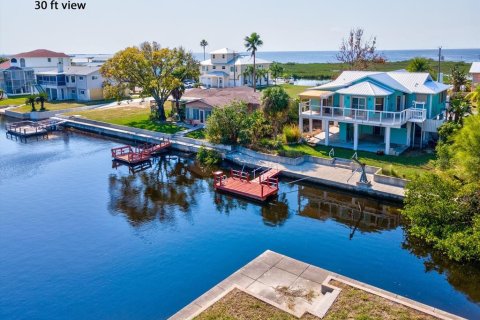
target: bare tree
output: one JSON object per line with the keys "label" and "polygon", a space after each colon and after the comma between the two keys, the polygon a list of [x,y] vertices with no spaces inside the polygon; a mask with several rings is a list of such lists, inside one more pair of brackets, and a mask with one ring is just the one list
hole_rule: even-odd
{"label": "bare tree", "polygon": [[385,58],[380,54],[376,52],[376,36],[367,40],[364,39],[364,30],[361,28],[354,28],[350,30],[348,38],[344,38],[341,44],[340,49],[336,56],[337,60],[347,65],[350,70],[365,70],[373,63],[385,63]]}

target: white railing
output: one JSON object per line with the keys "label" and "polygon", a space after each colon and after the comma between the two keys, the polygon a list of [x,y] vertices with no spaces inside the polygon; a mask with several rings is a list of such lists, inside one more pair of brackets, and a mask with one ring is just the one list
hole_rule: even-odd
{"label": "white railing", "polygon": [[423,122],[426,118],[426,110],[424,109],[409,108],[399,112],[387,111],[382,111],[359,109],[344,108],[328,106],[310,105],[308,102],[299,104],[299,111],[302,116],[310,118],[327,119],[368,124],[398,125],[402,125],[408,121],[415,122]]}

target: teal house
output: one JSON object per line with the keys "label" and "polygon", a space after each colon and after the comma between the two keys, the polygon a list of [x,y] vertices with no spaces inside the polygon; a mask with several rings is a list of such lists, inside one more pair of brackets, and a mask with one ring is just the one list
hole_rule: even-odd
{"label": "teal house", "polygon": [[374,152],[383,152],[390,155],[398,155],[410,147],[420,147],[436,136],[438,127],[444,122],[447,97],[448,85],[434,81],[429,73],[411,73],[404,70],[389,72],[344,71],[333,81],[306,91],[300,94],[301,102],[299,106],[299,125],[301,132],[308,131],[312,135],[310,139],[315,143]]}

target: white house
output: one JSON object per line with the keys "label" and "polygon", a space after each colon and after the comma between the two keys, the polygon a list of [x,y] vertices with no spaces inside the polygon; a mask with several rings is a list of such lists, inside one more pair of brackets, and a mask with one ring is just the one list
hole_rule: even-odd
{"label": "white house", "polygon": [[469,72],[472,76],[472,91],[476,86],[480,85],[480,62],[473,62]]}
{"label": "white house", "polygon": [[[241,54],[232,50],[227,48],[223,48],[209,53],[210,59],[200,62],[200,83],[207,87],[219,88],[240,86],[253,85],[253,75],[246,75],[245,72],[248,66],[253,66],[253,57],[250,55]],[[256,58],[256,68],[268,70],[272,62],[260,58]],[[265,85],[269,80],[269,75],[268,72],[263,76],[257,76],[257,86]]]}
{"label": "white house", "polygon": [[62,64],[59,63],[56,69],[38,72],[36,74],[36,81],[48,95],[50,100],[80,100],[82,101],[97,100],[103,99],[103,85],[104,79],[99,71],[101,67],[85,66],[71,66],[63,68]]}
{"label": "white house", "polygon": [[44,49],[38,49],[32,51],[16,54],[10,57],[10,65],[14,67],[27,68],[32,68],[35,73],[41,71],[48,70],[53,68],[57,68],[57,64],[61,64],[65,67],[70,66],[71,64],[70,56],[60,52],[56,52]]}

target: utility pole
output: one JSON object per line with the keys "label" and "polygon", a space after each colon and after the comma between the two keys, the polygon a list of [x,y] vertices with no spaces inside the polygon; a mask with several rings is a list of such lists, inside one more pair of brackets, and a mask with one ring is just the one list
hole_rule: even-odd
{"label": "utility pole", "polygon": [[234,70],[233,68],[234,72],[234,87],[236,87],[236,54],[234,50],[233,53],[233,66]]}
{"label": "utility pole", "polygon": [[442,49],[441,45],[439,48],[438,59],[438,66],[437,81],[440,81],[441,65],[441,60],[442,54],[441,56]]}

